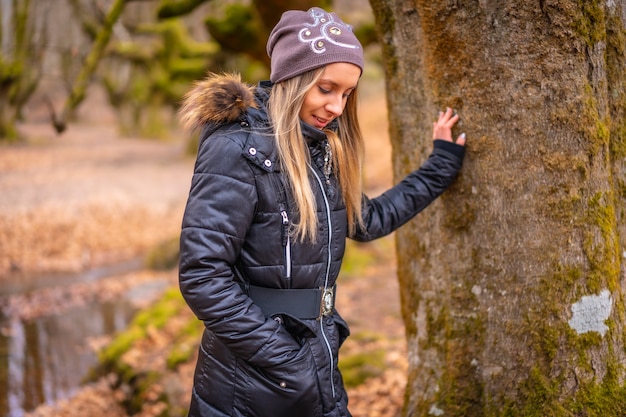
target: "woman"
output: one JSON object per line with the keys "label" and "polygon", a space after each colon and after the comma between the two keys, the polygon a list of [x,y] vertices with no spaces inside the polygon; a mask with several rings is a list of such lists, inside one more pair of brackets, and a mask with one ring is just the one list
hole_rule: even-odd
{"label": "woman", "polygon": [[334,14],[315,7],[307,11],[287,11],[271,33],[267,47],[271,60],[271,80],[250,88],[233,75],[213,75],[198,84],[187,94],[181,110],[184,126],[203,130],[181,233],[180,288],[191,309],[205,325],[195,375],[189,416],[237,416],[278,417],[349,416],[348,401],[337,365],[339,348],[349,333],[348,326],[334,308],[334,292],[347,237],[364,242],[389,234],[427,206],[450,185],[460,168],[464,153],[464,134],[454,142],[450,130],[459,118],[448,109],[434,125],[434,150],[423,166],[381,196],[371,200],[362,194],[360,179],[363,145],[356,112],[358,82],[363,68],[363,49],[349,27]]}

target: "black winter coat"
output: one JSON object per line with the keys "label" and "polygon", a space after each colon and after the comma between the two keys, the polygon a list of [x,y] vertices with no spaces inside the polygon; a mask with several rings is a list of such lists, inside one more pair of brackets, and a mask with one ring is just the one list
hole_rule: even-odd
{"label": "black winter coat", "polygon": [[[268,127],[265,105],[269,86],[263,83],[254,90],[255,103],[247,88],[233,79],[219,78],[203,81],[189,94],[183,112],[203,128],[188,201],[184,215],[180,245],[180,289],[190,308],[205,325],[195,375],[189,416],[200,417],[252,416],[261,417],[348,417],[347,398],[338,367],[338,349],[349,333],[348,326],[336,311],[320,320],[297,320],[287,317],[277,320],[266,317],[238,283],[244,279],[257,286],[276,288],[313,288],[334,286],[340,269],[348,230],[346,209],[334,177],[327,183],[322,171],[325,133],[303,124],[303,131],[311,154],[312,166],[310,177],[316,197],[319,220],[318,238],[315,243],[302,243],[293,239],[284,247],[284,200],[290,198],[276,185],[281,175],[274,142]],[[410,174],[398,185],[373,200],[364,197],[363,214],[366,227],[351,238],[368,241],[388,234],[409,220],[442,193],[452,182],[461,166],[464,148],[451,142],[436,140],[431,155],[420,169]],[[231,111],[236,101],[239,110]]]}

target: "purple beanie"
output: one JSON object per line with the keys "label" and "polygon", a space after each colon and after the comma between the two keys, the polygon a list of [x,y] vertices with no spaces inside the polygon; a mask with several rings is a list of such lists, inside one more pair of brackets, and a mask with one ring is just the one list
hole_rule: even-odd
{"label": "purple beanie", "polygon": [[267,45],[267,52],[271,60],[271,72],[270,79],[274,84],[331,63],[344,62],[355,64],[362,70],[364,66],[363,50],[360,43],[352,31],[352,27],[344,22],[334,13],[330,13],[320,8],[314,7],[305,12],[293,10],[285,12],[270,34]]}

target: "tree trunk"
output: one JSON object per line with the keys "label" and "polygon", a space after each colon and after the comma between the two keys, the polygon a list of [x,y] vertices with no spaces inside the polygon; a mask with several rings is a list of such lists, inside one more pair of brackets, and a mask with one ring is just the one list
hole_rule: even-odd
{"label": "tree trunk", "polygon": [[12,142],[17,140],[19,135],[16,126],[24,106],[37,87],[41,73],[42,60],[41,56],[43,51],[45,42],[42,38],[43,29],[45,25],[42,17],[43,7],[39,12],[31,6],[30,0],[0,0],[0,74],[0,142]]}
{"label": "tree trunk", "polygon": [[69,95],[66,100],[61,112],[59,116],[52,114],[52,123],[57,133],[63,133],[67,127],[68,120],[72,115],[76,109],[84,99],[92,77],[96,70],[104,54],[112,34],[114,25],[120,17],[126,4],[133,0],[113,0],[102,26],[97,33],[91,50],[87,56],[83,65],[73,84]]}
{"label": "tree trunk", "polygon": [[626,416],[625,288],[626,226],[626,0],[595,1],[557,0],[522,1],[504,0],[370,0],[383,46],[395,175],[398,179],[421,163],[431,148],[430,133],[437,111],[448,106],[458,110],[463,122],[459,129],[468,133],[468,152],[462,173],[449,191],[397,234],[399,273],[410,363],[404,416]]}

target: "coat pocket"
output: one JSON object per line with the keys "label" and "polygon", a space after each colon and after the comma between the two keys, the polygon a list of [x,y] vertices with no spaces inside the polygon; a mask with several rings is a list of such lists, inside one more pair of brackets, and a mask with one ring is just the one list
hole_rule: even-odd
{"label": "coat pocket", "polygon": [[294,358],[287,362],[270,368],[260,368],[249,364],[243,361],[239,361],[238,371],[243,379],[243,384],[246,388],[242,406],[245,415],[253,415],[259,417],[294,416],[305,417],[316,417],[321,415],[321,404],[316,367],[308,341],[305,341],[302,347]]}

